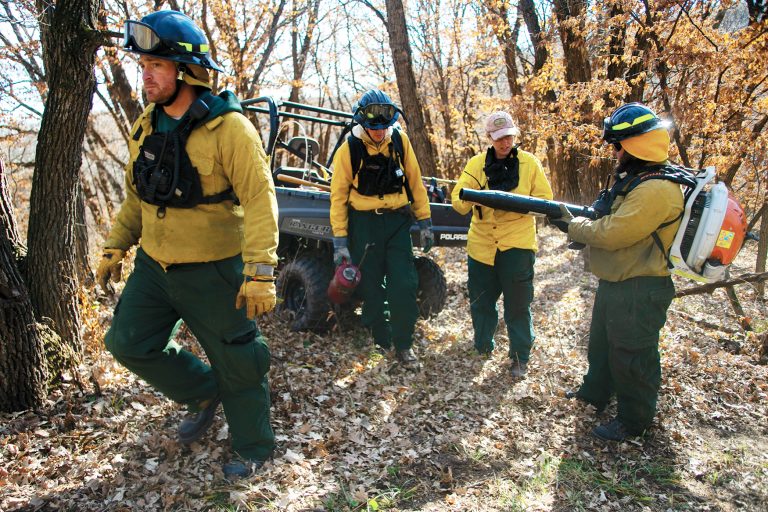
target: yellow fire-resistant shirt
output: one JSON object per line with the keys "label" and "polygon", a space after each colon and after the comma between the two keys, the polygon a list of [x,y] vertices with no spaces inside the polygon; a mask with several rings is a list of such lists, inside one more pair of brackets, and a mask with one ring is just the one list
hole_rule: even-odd
{"label": "yellow fire-resistant shirt", "polygon": [[[357,192],[359,173],[353,178],[349,144],[346,140],[335,154],[332,165],[330,220],[334,237],[348,237],[348,208],[363,211],[379,209],[395,209],[408,205],[408,198],[404,188],[398,193],[385,194],[381,199],[377,196],[366,196]],[[400,130],[403,146],[403,170],[413,196],[412,210],[417,220],[430,219],[431,213],[427,193],[422,181],[420,168],[413,149],[406,134]],[[388,128],[387,133],[381,143],[375,143],[359,125],[353,128],[353,135],[361,139],[369,155],[382,154],[389,157],[389,147],[393,127]]]}
{"label": "yellow fire-resistant shirt", "polygon": [[[126,168],[126,196],[105,244],[107,248],[127,249],[139,242],[146,253],[165,268],[170,264],[207,262],[224,259],[241,253],[246,266],[245,272],[252,275],[256,264],[276,265],[278,237],[276,197],[267,159],[258,134],[251,122],[238,112],[229,112],[214,118],[193,130],[189,137],[186,149],[192,164],[199,172],[204,196],[214,195],[232,187],[241,204],[239,208],[230,200],[212,204],[201,204],[189,209],[167,208],[163,218],[157,216],[158,207],[140,200],[133,182],[132,169],[144,138],[152,132],[151,113],[155,104],[151,104],[134,124],[129,145],[130,158]],[[135,133],[140,133],[138,140],[134,140]]]}
{"label": "yellow fire-resistant shirt", "polygon": [[[452,192],[452,206],[458,213],[463,214],[473,210],[472,218],[468,235],[467,250],[470,257],[484,264],[494,265],[496,250],[504,251],[513,248],[537,250],[535,220],[533,216],[500,210],[478,205],[473,209],[473,203],[458,199],[460,192],[464,188],[476,190],[487,189],[488,179],[484,171],[486,153],[484,152],[470,159]],[[519,185],[508,192],[549,200],[553,198],[552,190],[539,161],[533,154],[518,149],[519,169]]]}
{"label": "yellow fire-resistant shirt", "polygon": [[[618,196],[612,205],[611,214],[594,221],[578,216],[570,223],[568,234],[569,239],[586,244],[589,251],[591,272],[597,277],[612,282],[617,282],[640,276],[666,276],[670,274],[665,254],[670,251],[680,220],[662,228],[658,226],[679,218],[683,208],[683,195],[679,184],[660,179],[651,179],[642,183],[624,197]],[[653,240],[652,234],[655,230],[658,234],[665,249],[664,254]]]}

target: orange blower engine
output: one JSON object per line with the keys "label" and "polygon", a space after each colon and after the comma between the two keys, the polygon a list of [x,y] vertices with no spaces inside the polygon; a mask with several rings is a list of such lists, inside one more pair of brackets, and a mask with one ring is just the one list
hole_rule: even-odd
{"label": "orange blower engine", "polygon": [[328,298],[332,303],[340,305],[348,302],[361,280],[361,273],[359,267],[345,261],[337,267],[333,278],[330,282],[327,291]]}

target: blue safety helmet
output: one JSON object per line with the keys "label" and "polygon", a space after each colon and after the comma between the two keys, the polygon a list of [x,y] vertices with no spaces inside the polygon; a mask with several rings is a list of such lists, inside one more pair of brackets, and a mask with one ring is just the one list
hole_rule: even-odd
{"label": "blue safety helmet", "polygon": [[353,107],[353,120],[364,128],[375,130],[385,129],[393,125],[397,120],[402,111],[394,104],[387,94],[377,89],[371,89],[362,95],[360,99]]}
{"label": "blue safety helmet", "polygon": [[181,12],[170,10],[164,10],[149,14],[139,21],[129,20],[125,21],[123,49],[130,52],[153,56],[185,64],[192,64],[219,71],[224,71],[211,57],[209,44],[202,30],[195,24],[193,20]]}
{"label": "blue safety helmet", "polygon": [[669,123],[660,119],[651,109],[640,103],[634,102],[623,105],[615,110],[610,116],[604,119],[602,136],[603,140],[609,143],[618,143],[626,139],[650,132],[650,131],[667,128]]}

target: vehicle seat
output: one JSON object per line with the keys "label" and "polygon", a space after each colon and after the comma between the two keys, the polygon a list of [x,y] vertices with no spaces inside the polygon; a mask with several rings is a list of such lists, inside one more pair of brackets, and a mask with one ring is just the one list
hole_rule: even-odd
{"label": "vehicle seat", "polygon": [[319,155],[320,151],[319,143],[314,139],[307,137],[293,137],[286,144],[288,150],[297,157],[312,162],[315,157]]}

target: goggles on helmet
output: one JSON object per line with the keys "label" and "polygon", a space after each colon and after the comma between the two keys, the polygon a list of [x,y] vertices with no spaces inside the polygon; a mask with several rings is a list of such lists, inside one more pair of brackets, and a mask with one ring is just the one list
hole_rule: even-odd
{"label": "goggles on helmet", "polygon": [[175,54],[183,54],[189,52],[193,52],[204,53],[209,51],[208,44],[195,44],[180,42],[174,42],[163,39],[148,25],[141,22],[130,20],[126,20],[124,30],[124,37],[123,48],[129,50],[135,50],[140,52],[158,54],[168,53]]}
{"label": "goggles on helmet", "polygon": [[149,26],[140,22],[130,20],[126,20],[124,28],[124,38],[123,47],[138,50],[144,52],[151,52],[156,50],[164,43],[157,33]]}
{"label": "goggles on helmet", "polygon": [[396,107],[392,104],[376,103],[372,103],[358,109],[366,124],[385,124],[391,122],[397,111]]}

